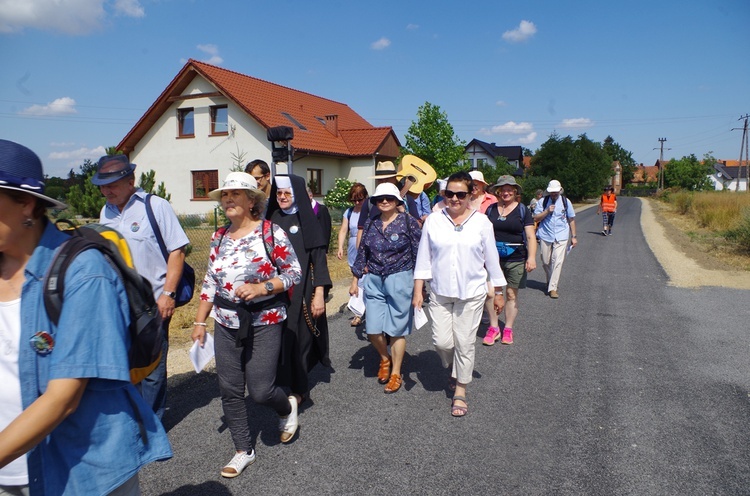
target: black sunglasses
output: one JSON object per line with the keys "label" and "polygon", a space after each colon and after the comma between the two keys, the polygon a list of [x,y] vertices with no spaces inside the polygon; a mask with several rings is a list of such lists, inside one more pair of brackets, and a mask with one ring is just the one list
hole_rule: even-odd
{"label": "black sunglasses", "polygon": [[398,199],[394,196],[387,195],[385,196],[377,197],[376,202],[380,202],[384,201],[389,202],[396,202],[397,200]]}
{"label": "black sunglasses", "polygon": [[466,196],[470,193],[463,191],[456,192],[449,190],[446,189],[444,192],[446,197],[449,199],[453,198],[455,196],[460,200],[462,200],[466,198]]}

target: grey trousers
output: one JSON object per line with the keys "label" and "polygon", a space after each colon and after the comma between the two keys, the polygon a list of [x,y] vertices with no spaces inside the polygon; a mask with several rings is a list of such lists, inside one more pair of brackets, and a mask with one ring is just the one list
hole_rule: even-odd
{"label": "grey trousers", "polygon": [[253,401],[259,404],[268,406],[276,411],[280,417],[291,414],[291,405],[283,389],[275,385],[277,365],[281,346],[282,327],[280,324],[261,326],[256,326],[241,348],[235,346],[237,330],[228,328],[216,323],[214,341],[216,367],[224,415],[236,450],[251,452],[252,448],[245,397],[245,387]]}

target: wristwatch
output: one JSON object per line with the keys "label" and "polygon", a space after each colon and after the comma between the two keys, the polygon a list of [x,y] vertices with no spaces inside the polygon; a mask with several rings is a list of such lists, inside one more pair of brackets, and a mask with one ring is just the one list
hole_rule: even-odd
{"label": "wristwatch", "polygon": [[163,294],[174,300],[175,298],[176,300],[176,292],[164,291],[163,290]]}
{"label": "wristwatch", "polygon": [[264,284],[264,286],[266,290],[268,293],[269,294],[273,293],[274,289],[274,285],[272,282],[268,281],[267,280]]}

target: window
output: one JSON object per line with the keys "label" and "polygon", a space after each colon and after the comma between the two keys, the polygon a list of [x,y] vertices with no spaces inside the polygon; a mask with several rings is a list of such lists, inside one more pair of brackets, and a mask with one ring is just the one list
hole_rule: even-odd
{"label": "window", "polygon": [[192,171],[192,190],[193,192],[192,199],[208,199],[208,192],[218,188],[218,170],[203,170],[199,171]]}
{"label": "window", "polygon": [[210,135],[228,135],[228,110],[227,105],[221,105],[219,106],[210,106],[210,112],[211,126]]}
{"label": "window", "polygon": [[178,132],[179,132],[178,137],[194,137],[194,108],[184,108],[182,109],[178,109],[178,123],[179,127]]}
{"label": "window", "polygon": [[322,176],[323,172],[322,169],[307,169],[307,184],[310,188],[314,195],[322,195]]}
{"label": "window", "polygon": [[481,158],[476,160],[476,169],[488,167],[487,166],[488,164],[488,160],[484,158]]}

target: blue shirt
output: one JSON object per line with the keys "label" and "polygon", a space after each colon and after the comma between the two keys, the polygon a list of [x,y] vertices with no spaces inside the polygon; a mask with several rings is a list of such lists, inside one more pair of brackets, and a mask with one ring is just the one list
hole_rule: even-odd
{"label": "blue shirt", "polygon": [[[117,206],[106,203],[100,214],[100,223],[113,228],[120,232],[127,241],[131,252],[136,270],[150,282],[154,291],[155,300],[161,295],[166,277],[167,265],[147,215],[145,205],[146,192],[139,188],[130,198],[121,213]],[[168,253],[187,245],[189,241],[169,203],[163,198],[153,195],[150,200],[156,221],[161,232]]]}
{"label": "blue shirt", "polygon": [[[572,203],[566,198],[567,204],[567,208],[565,214],[563,206],[562,195],[559,195],[555,203],[555,208],[553,212],[540,221],[537,231],[537,237],[541,240],[550,243],[557,241],[568,241],[570,233],[569,219],[574,219],[575,213]],[[534,211],[534,215],[541,214],[545,209],[543,200],[539,200]]]}
{"label": "blue shirt", "polygon": [[[166,434],[160,422],[129,380],[128,349],[131,341],[128,332],[129,310],[125,288],[115,272],[98,252],[89,250],[78,255],[67,271],[61,316],[57,328],[51,324],[43,304],[43,281],[56,249],[68,236],[49,223],[25,270],[26,274],[21,301],[21,335],[19,345],[19,368],[23,408],[27,408],[46,390],[49,380],[67,378],[85,378],[89,379],[77,409],[64,420],[39,444],[27,454],[31,495],[105,495],[124,483],[149,462],[171,458],[172,454]],[[29,343],[36,332],[47,332],[55,341],[48,354],[38,353]],[[141,437],[140,426],[146,432],[147,440]]]}
{"label": "blue shirt", "polygon": [[384,229],[382,220],[380,216],[368,222],[365,227],[355,261],[352,267],[352,272],[356,278],[361,278],[366,266],[370,273],[383,276],[414,269],[421,235],[421,229],[416,219],[410,215],[400,212],[395,219]]}

